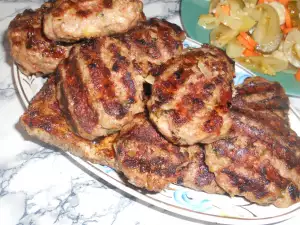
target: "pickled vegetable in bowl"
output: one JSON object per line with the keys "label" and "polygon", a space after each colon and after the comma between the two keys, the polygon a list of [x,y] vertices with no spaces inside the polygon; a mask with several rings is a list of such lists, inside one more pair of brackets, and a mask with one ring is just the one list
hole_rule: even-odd
{"label": "pickled vegetable in bowl", "polygon": [[209,14],[203,14],[199,16],[198,24],[204,28],[211,30],[210,35],[210,43],[218,47],[225,49],[228,56],[234,59],[246,67],[254,71],[273,76],[278,72],[292,73],[295,74],[296,79],[300,81],[300,1],[294,0],[210,0]]}

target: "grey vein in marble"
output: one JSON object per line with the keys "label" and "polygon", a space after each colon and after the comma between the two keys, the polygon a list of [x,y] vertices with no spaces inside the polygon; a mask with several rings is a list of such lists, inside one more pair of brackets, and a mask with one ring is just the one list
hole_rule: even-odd
{"label": "grey vein in marble", "polygon": [[[0,176],[0,212],[3,212],[3,205],[10,200],[19,201],[20,204],[25,206],[20,209],[15,211],[15,216],[18,220],[16,224],[34,224],[43,221],[47,224],[57,223],[58,224],[86,224],[103,222],[106,224],[113,224],[117,219],[118,214],[131,204],[131,200],[123,196],[94,179],[88,176],[78,168],[71,163],[63,156],[59,152],[43,148],[21,153],[11,161],[6,164],[10,166],[1,165]],[[31,179],[23,179],[27,174],[31,174]],[[74,170],[70,178],[68,172]],[[59,187],[56,186],[58,179],[59,181]],[[98,204],[103,201],[107,204]]]}

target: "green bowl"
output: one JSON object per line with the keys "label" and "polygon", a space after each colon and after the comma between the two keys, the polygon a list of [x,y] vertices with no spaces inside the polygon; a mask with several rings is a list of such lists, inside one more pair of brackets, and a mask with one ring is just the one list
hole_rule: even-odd
{"label": "green bowl", "polygon": [[[182,23],[189,37],[201,43],[209,43],[209,35],[210,31],[203,28],[197,24],[199,15],[208,13],[208,11],[210,0],[182,0],[181,5],[181,17]],[[271,81],[276,81],[280,83],[285,89],[288,95],[295,96],[300,96],[300,83],[295,78],[293,74],[289,74],[281,72],[277,73],[276,76],[270,76],[263,74],[255,72],[255,74],[263,77]]]}

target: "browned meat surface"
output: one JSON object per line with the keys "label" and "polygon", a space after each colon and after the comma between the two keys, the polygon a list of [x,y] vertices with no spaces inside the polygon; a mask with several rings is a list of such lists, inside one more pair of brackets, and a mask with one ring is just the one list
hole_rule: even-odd
{"label": "browned meat surface", "polygon": [[24,113],[20,119],[22,125],[30,135],[44,142],[57,147],[65,151],[68,151],[75,155],[95,163],[99,163],[103,165],[107,165],[113,168],[116,168],[115,161],[115,154],[112,146],[117,134],[111,135],[93,142],[77,136],[72,132],[61,112],[55,96],[56,88],[54,81],[54,77],[51,77],[38,94],[34,97],[25,113]]}
{"label": "browned meat surface", "polygon": [[289,103],[288,96],[286,95],[284,90],[280,84],[276,82],[276,83],[267,82],[265,79],[258,77],[251,79],[246,79],[242,86],[236,88],[236,95],[233,99],[233,103],[232,103],[235,108],[247,109],[251,109],[255,111],[259,111],[260,113],[264,113],[268,114],[269,111],[271,111],[282,118],[288,123],[288,117]]}
{"label": "browned meat surface", "polygon": [[168,61],[161,70],[159,76],[154,82],[152,95],[148,103],[148,108],[150,112],[150,118],[164,136],[176,144],[187,145],[192,145],[196,143],[210,143],[223,137],[227,132],[231,126],[231,122],[228,111],[228,104],[231,100],[232,92],[232,85],[234,74],[234,64],[221,49],[207,45],[203,45],[202,47],[194,50],[188,51],[184,54]]}
{"label": "browned meat surface", "polygon": [[215,174],[217,183],[227,192],[231,195],[236,195],[243,196],[253,202],[264,205],[269,204],[273,204],[278,207],[286,207],[300,201],[300,139],[295,132],[291,130],[286,119],[286,114],[289,104],[288,99],[283,90],[278,83],[273,83],[260,78],[250,78],[242,85],[237,88],[237,96],[233,99],[232,104],[231,115],[233,123],[230,137],[218,141],[206,146],[206,163],[211,171]]}
{"label": "browned meat surface", "polygon": [[186,159],[182,151],[186,150],[186,148],[175,146],[165,140],[154,128],[143,114],[138,114],[132,122],[124,126],[120,133],[120,135],[114,146],[115,149],[117,162],[120,169],[128,179],[128,181],[138,187],[157,192],[162,190],[170,184],[175,182]]}
{"label": "browned meat surface", "polygon": [[115,35],[114,38],[120,41],[122,45],[129,49],[130,53],[129,57],[133,62],[134,67],[138,71],[144,76],[151,74],[155,76],[158,75],[163,68],[162,64],[171,58],[182,53],[183,47],[182,43],[186,37],[185,34],[180,27],[175,24],[170,23],[164,20],[163,20],[153,18],[145,22],[140,23],[134,28],[125,34]]}
{"label": "browned meat surface", "polygon": [[31,74],[41,75],[48,74],[54,72],[57,66],[60,61],[68,56],[71,46],[66,46],[60,45],[46,38],[42,32],[42,22],[43,14],[47,12],[52,5],[49,3],[45,3],[38,9],[34,11],[29,9],[24,11],[23,13],[17,15],[11,22],[8,29],[8,38],[10,45],[10,49],[11,55],[16,64],[18,65],[20,70],[26,75],[33,75]]}
{"label": "browned meat surface", "polygon": [[73,48],[69,58],[60,64],[58,68],[58,97],[61,107],[65,113],[76,132],[81,136],[91,140],[120,130],[122,126],[131,121],[134,115],[144,111],[143,92],[143,85],[145,73],[157,63],[161,63],[167,60],[173,55],[180,53],[182,49],[182,42],[184,35],[181,29],[176,26],[165,21],[161,21],[156,19],[152,19],[143,23],[128,33],[114,37],[104,37],[88,41],[84,44]]}
{"label": "browned meat surface", "polygon": [[177,183],[183,186],[199,191],[203,191],[209,193],[219,194],[223,194],[224,190],[220,188],[218,184],[216,183],[214,173],[210,172],[208,167],[205,163],[205,158],[204,149],[198,145],[194,145],[187,148],[186,152],[188,153],[188,164],[185,169],[184,168],[178,178]]}
{"label": "browned meat surface", "polygon": [[136,25],[139,20],[144,20],[143,5],[140,0],[57,0],[54,5],[44,17],[44,31],[47,37],[52,40],[70,42],[85,38],[97,37],[115,34],[125,32]]}

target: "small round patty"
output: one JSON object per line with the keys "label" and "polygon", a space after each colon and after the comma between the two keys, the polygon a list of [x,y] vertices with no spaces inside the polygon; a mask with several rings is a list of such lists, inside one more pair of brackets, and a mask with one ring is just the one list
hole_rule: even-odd
{"label": "small round patty", "polygon": [[57,66],[61,60],[67,57],[71,48],[71,45],[60,45],[53,41],[46,38],[42,31],[42,24],[43,16],[51,7],[51,3],[46,3],[36,10],[27,9],[22,13],[17,15],[11,22],[8,29],[8,38],[10,45],[10,52],[13,59],[21,71],[26,75],[46,75],[54,72]]}
{"label": "small round patty", "polygon": [[226,55],[223,51],[215,47],[207,45],[204,45],[200,48],[192,50],[185,53],[168,61],[160,71],[153,85],[151,98],[148,102],[148,109],[150,113],[150,118],[162,134],[173,143],[183,145],[192,145],[196,143],[210,143],[219,139],[226,135],[231,125],[228,106],[231,100],[232,94],[232,86],[234,74],[234,64]]}
{"label": "small round patty", "polygon": [[289,102],[287,97],[279,83],[273,82],[257,77],[246,80],[245,83],[237,87],[237,95],[233,98],[231,110],[231,115],[233,122],[230,135],[226,138],[205,146],[205,161],[208,166],[210,171],[214,173],[219,186],[232,196],[243,196],[250,201],[263,205],[273,204],[278,207],[287,207],[300,201],[300,139],[297,135],[290,127],[286,118]]}
{"label": "small round patty", "polygon": [[155,129],[143,114],[138,114],[131,123],[124,126],[120,133],[120,135],[114,146],[116,154],[116,158],[118,165],[118,167],[128,179],[129,182],[138,187],[143,188],[149,191],[153,191],[157,192],[162,190],[167,187],[171,183],[175,183],[182,167],[185,165],[187,158],[184,153],[185,148],[173,145],[164,139]]}

